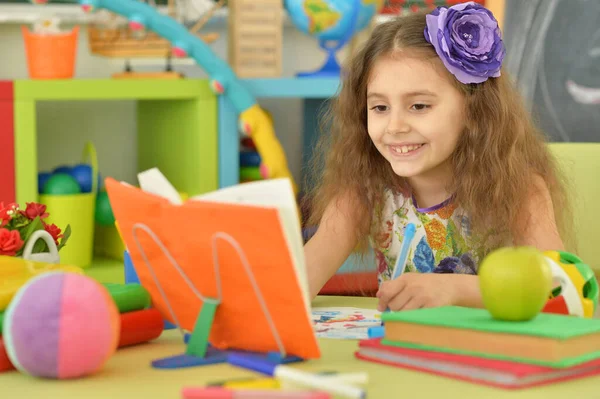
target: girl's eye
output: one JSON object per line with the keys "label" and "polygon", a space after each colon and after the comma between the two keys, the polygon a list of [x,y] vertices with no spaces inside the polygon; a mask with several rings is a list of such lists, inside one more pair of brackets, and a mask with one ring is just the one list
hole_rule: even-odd
{"label": "girl's eye", "polygon": [[422,111],[426,109],[430,108],[430,105],[422,104],[413,104],[410,108],[416,111]]}
{"label": "girl's eye", "polygon": [[377,112],[385,112],[388,108],[387,106],[383,105],[377,105],[372,107],[371,106],[371,110],[375,110]]}

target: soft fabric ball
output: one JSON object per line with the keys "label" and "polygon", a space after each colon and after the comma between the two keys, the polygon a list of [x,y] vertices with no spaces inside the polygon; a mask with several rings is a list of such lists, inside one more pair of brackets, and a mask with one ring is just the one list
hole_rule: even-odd
{"label": "soft fabric ball", "polygon": [[6,310],[4,322],[4,339],[8,355],[14,366],[21,372],[38,377],[64,379],[80,377],[91,374],[99,370],[117,349],[120,329],[120,316],[116,306],[106,288],[94,280],[86,276],[73,273],[50,272],[39,275],[20,288]]}

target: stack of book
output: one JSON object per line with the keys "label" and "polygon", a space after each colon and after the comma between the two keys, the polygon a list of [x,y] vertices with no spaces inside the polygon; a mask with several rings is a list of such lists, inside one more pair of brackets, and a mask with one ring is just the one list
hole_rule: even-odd
{"label": "stack of book", "polygon": [[600,373],[600,320],[547,313],[541,313],[529,321],[516,322],[495,320],[486,309],[469,308],[449,306],[398,312],[386,312],[381,315],[385,330],[384,337],[361,341],[355,356],[360,359],[410,369],[422,371],[472,382],[511,389],[523,388],[587,376]]}

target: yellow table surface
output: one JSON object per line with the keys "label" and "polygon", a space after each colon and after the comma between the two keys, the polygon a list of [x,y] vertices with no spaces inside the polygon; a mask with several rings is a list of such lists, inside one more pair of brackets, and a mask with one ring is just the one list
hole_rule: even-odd
{"label": "yellow table surface", "polygon": [[[213,381],[234,378],[259,376],[254,373],[225,364],[177,370],[158,370],[151,368],[150,363],[153,359],[179,354],[184,351],[182,339],[177,330],[168,330],[155,342],[119,350],[98,374],[78,380],[63,381],[35,379],[17,372],[0,373],[0,396],[8,398],[67,398],[71,399],[92,398],[140,398],[173,399],[180,398],[180,389],[185,386],[197,386]],[[600,397],[600,377],[592,377],[535,388],[513,391],[487,387],[424,373],[380,365],[355,359],[354,352],[357,348],[357,341],[321,339],[322,359],[292,365],[298,368],[312,371],[367,372],[369,376],[368,398],[478,398],[493,399],[516,398],[532,399],[565,398],[589,398]],[[348,306],[366,308],[373,308],[377,305],[373,298],[317,297],[312,306]]]}

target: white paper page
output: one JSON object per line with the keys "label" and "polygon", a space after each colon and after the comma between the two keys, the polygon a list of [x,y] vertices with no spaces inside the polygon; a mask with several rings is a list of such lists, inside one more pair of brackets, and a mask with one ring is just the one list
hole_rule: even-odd
{"label": "white paper page", "polygon": [[181,205],[183,202],[179,193],[163,174],[162,174],[158,168],[152,168],[138,174],[138,179],[141,189],[146,192],[165,198],[175,205]]}
{"label": "white paper page", "polygon": [[287,242],[292,254],[292,259],[302,290],[307,311],[310,312],[310,305],[308,285],[301,229],[295,196],[289,179],[279,178],[241,184],[220,189],[216,191],[192,197],[191,200],[209,201],[227,203],[238,203],[248,205],[277,208],[279,212]]}

